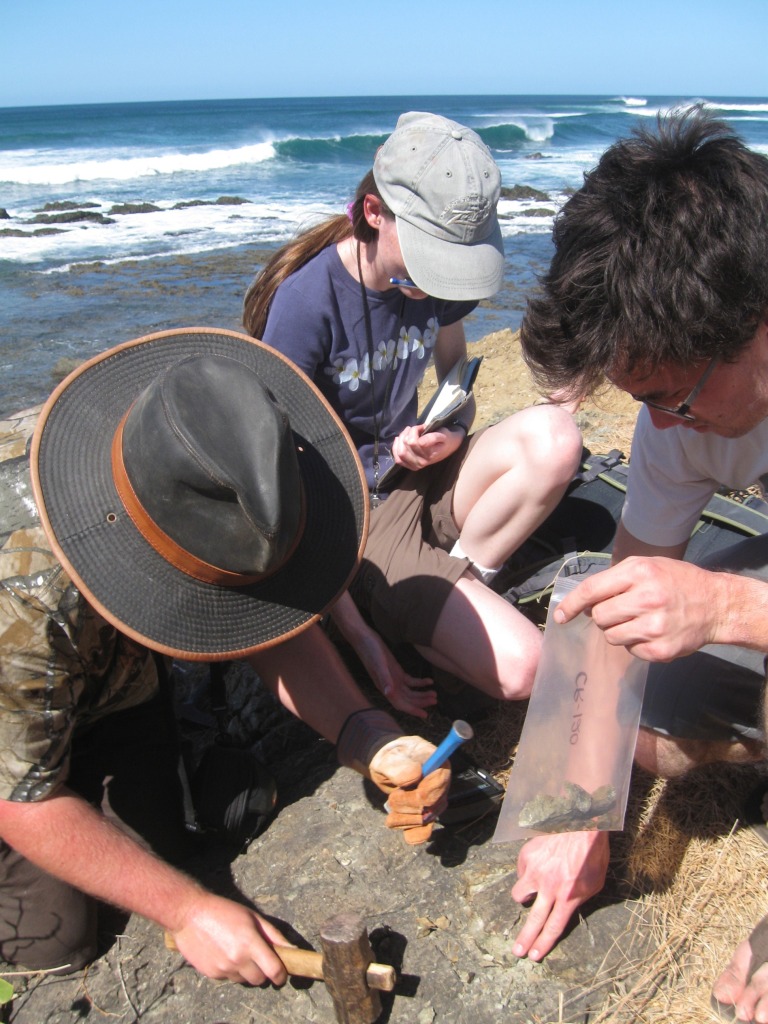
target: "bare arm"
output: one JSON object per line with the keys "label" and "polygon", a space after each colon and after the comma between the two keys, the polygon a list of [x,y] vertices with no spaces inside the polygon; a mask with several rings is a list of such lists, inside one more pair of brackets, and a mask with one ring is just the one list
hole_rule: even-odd
{"label": "bare arm", "polygon": [[317,624],[312,626],[277,646],[262,650],[248,659],[260,677],[286,708],[332,743],[336,743],[342,727],[351,713],[371,707],[370,702],[365,698],[350,674],[339,653]]}
{"label": "bare arm", "polygon": [[334,606],[331,616],[339,630],[355,651],[377,688],[389,701],[396,708],[421,718],[428,717],[425,709],[437,703],[437,695],[431,687],[432,680],[428,678],[416,678],[406,673],[382,638],[363,618],[350,594],[346,592]]}
{"label": "bare arm", "polygon": [[735,644],[759,650],[768,650],[768,584],[745,576],[709,570],[681,561],[686,545],[664,548],[643,544],[620,525],[615,544],[614,563],[610,569],[590,577],[562,601],[554,615],[556,621],[565,622],[584,611],[591,615],[611,644],[624,645],[640,658],[651,661],[668,661],[691,653],[710,643]]}
{"label": "bare arm", "polygon": [[[418,470],[445,459],[456,451],[464,439],[466,431],[461,429],[445,427],[425,433],[423,425],[413,425],[404,429],[393,442],[392,453],[397,463],[411,470]],[[434,351],[435,366],[438,382],[443,379],[459,359],[466,355],[467,351],[463,322],[459,321],[439,329]],[[469,430],[475,415],[475,401],[473,397],[457,417]]]}
{"label": "bare arm", "polygon": [[688,543],[665,547],[644,542],[638,539],[625,528],[622,522],[619,522],[614,543],[612,557],[612,564],[615,564],[630,556],[647,557],[664,557],[672,559],[682,559]]}
{"label": "bare arm", "polygon": [[[373,780],[378,787],[389,794],[395,789],[416,784],[422,777],[422,766],[435,750],[434,745],[419,736],[405,736],[400,726],[387,712],[375,710],[359,689],[336,649],[318,626],[314,625],[279,646],[260,652],[249,659],[263,681],[278,697],[286,708],[340,748],[337,740],[351,715],[361,729],[354,745],[354,757],[339,759]],[[408,842],[423,842],[428,838],[434,818],[441,810],[450,784],[450,771],[443,767],[431,773],[418,785],[416,802],[408,807],[408,821],[391,813],[387,819],[387,827],[412,829]],[[367,716],[356,712],[371,712],[376,721],[369,729],[362,724]],[[381,736],[388,738],[384,746],[375,741]],[[345,729],[342,744],[351,731]]]}
{"label": "bare arm", "polygon": [[279,931],[252,910],[206,891],[198,883],[145,850],[74,793],[65,789],[45,800],[29,804],[0,800],[0,835],[14,849],[42,869],[87,894],[139,914],[160,925],[172,935],[179,950],[198,970],[211,977],[260,984],[268,978],[281,985],[287,976],[270,944],[286,942]]}

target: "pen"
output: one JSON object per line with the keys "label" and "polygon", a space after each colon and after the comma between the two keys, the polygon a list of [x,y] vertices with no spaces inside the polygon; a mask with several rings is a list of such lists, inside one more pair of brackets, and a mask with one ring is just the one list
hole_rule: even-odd
{"label": "pen", "polygon": [[389,280],[391,284],[403,287],[418,289],[418,287],[411,279],[407,278],[403,278],[391,277]]}

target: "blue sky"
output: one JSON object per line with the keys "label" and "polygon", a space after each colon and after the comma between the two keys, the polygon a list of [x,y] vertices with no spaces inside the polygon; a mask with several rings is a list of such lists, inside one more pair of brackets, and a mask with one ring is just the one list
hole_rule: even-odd
{"label": "blue sky", "polygon": [[708,96],[766,96],[768,87],[765,45],[768,34],[768,0],[647,0],[629,4],[618,0],[549,0],[545,4],[519,0],[419,0],[371,5],[359,0],[155,0],[8,0],[1,6],[3,46],[0,61],[0,107],[39,104],[281,96],[500,94],[573,93]]}

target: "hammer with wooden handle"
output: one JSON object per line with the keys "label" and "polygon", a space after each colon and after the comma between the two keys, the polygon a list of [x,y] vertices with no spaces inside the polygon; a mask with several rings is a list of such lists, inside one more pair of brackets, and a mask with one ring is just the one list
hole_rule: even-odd
{"label": "hammer with wooden handle", "polygon": [[[397,978],[395,968],[390,965],[373,962],[373,955],[362,919],[353,914],[341,914],[325,923],[321,930],[321,943],[324,953],[285,946],[274,946],[274,951],[282,962],[290,976],[305,977],[324,981],[329,989],[340,1024],[373,1024],[382,1011],[378,991],[393,991]],[[164,936],[166,948],[176,951],[177,947],[171,933],[165,932]]]}

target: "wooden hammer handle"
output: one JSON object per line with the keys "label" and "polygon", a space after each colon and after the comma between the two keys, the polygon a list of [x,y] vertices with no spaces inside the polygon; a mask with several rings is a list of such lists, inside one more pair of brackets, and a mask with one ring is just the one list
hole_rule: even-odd
{"label": "wooden hammer handle", "polygon": [[[311,978],[324,981],[323,968],[323,958],[320,952],[285,946],[274,946],[274,951],[284,965],[288,974],[292,976]],[[372,962],[366,968],[366,981],[369,988],[385,991],[393,991],[396,981],[396,974],[394,966]],[[166,931],[164,937],[166,948],[177,952],[177,947],[172,935]]]}

